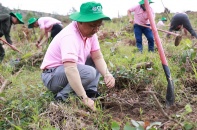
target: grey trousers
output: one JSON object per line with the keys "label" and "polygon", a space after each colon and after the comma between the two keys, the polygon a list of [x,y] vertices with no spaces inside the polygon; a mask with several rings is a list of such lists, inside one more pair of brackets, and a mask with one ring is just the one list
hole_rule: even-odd
{"label": "grey trousers", "polygon": [[[63,65],[56,68],[52,68],[47,71],[48,72],[43,72],[41,75],[41,77],[45,86],[51,91],[55,94],[57,94],[57,97],[61,97],[64,98],[64,95],[68,95],[69,93],[74,92],[69,83],[68,82],[64,69],[64,67]],[[96,91],[97,91],[98,83],[100,78],[100,74],[96,68],[95,67],[94,63],[90,57],[89,57],[86,62],[85,65],[82,65],[78,64],[77,67],[81,78],[82,84],[85,90],[89,90],[90,89]]]}

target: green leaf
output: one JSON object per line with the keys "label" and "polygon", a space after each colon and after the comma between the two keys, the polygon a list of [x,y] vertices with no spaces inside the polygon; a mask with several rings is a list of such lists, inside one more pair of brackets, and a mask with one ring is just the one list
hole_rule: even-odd
{"label": "green leaf", "polygon": [[109,63],[110,67],[112,67],[113,69],[114,65],[110,60]]}
{"label": "green leaf", "polygon": [[22,128],[18,126],[14,126],[16,130],[24,130]]}
{"label": "green leaf", "polygon": [[27,53],[20,58],[22,59],[27,59],[33,55],[33,54],[29,52],[30,53]]}
{"label": "green leaf", "polygon": [[184,126],[185,130],[192,130],[193,129],[193,125],[190,123],[185,123]]}
{"label": "green leaf", "polygon": [[191,55],[191,60],[194,60],[196,57],[196,51],[195,53],[194,49],[190,49]]}
{"label": "green leaf", "polygon": [[183,67],[181,67],[181,71],[182,73],[186,71],[187,70]]}
{"label": "green leaf", "polygon": [[150,130],[158,130],[155,128],[149,128],[151,129],[147,129]]}
{"label": "green leaf", "polygon": [[184,51],[181,57],[182,62],[186,63],[186,59],[188,56],[186,51]]}
{"label": "green leaf", "polygon": [[123,130],[137,130],[135,128],[130,126],[128,122],[127,121],[126,125],[125,125]]}
{"label": "green leaf", "polygon": [[136,130],[144,130],[143,126],[139,126],[139,128],[138,126]]}
{"label": "green leaf", "polygon": [[185,107],[185,109],[187,113],[191,113],[192,112],[192,108],[191,107],[188,103]]}
{"label": "green leaf", "polygon": [[120,130],[120,127],[118,123],[114,121],[113,121],[111,126],[112,130]]}

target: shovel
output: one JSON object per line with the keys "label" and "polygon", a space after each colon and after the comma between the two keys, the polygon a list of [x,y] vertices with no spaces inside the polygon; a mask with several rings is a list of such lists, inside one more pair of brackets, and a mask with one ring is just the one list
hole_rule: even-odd
{"label": "shovel", "polygon": [[13,49],[13,50],[18,52],[22,54],[22,52],[20,51],[14,46],[10,44],[4,40],[0,38],[1,41]]}
{"label": "shovel", "polygon": [[[155,39],[159,54],[161,62],[162,62],[163,70],[164,70],[167,81],[168,82],[166,96],[166,106],[169,107],[174,105],[175,100],[174,87],[174,83],[171,76],[170,69],[169,69],[167,61],[165,55],[161,42],[159,37],[155,23],[153,17],[152,12],[151,12],[148,0],[144,0],[145,4],[145,6],[148,16],[149,20],[151,24],[151,28],[153,32],[154,37]],[[179,41],[179,40],[180,39],[176,40]]]}
{"label": "shovel", "polygon": [[[178,34],[164,30],[160,29],[157,28],[157,30],[165,33],[170,34],[174,36],[175,36],[175,44],[174,42],[175,46],[178,46],[180,43],[182,39],[182,36]],[[138,24],[138,25],[152,29],[151,28],[151,27],[146,25]]]}

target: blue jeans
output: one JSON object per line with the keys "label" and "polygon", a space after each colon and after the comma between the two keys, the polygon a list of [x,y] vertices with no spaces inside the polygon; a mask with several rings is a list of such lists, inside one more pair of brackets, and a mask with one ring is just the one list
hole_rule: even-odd
{"label": "blue jeans", "polygon": [[[134,31],[136,40],[136,44],[139,51],[142,52],[143,50],[142,39],[142,35],[143,33],[146,37],[148,41],[148,51],[150,51],[154,52],[154,39],[153,35],[152,30],[146,27],[141,26],[136,24],[134,24]],[[150,24],[147,24],[147,26],[150,26]]]}

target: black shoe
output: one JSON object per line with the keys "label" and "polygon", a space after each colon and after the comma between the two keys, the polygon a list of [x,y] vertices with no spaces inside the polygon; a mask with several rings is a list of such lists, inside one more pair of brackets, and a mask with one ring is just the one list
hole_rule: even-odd
{"label": "black shoe", "polygon": [[88,90],[84,90],[86,91],[86,95],[90,98],[98,98],[100,95],[100,93],[96,91],[90,89]]}
{"label": "black shoe", "polygon": [[66,94],[61,96],[57,96],[57,93],[54,97],[56,101],[60,102],[64,102],[68,100],[69,96],[70,95]]}

